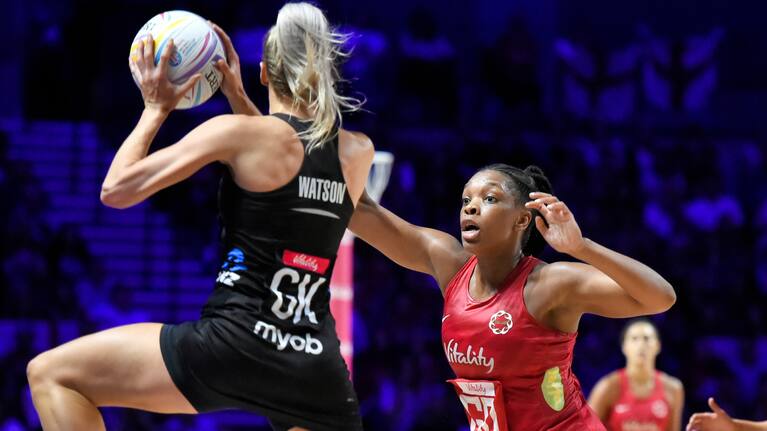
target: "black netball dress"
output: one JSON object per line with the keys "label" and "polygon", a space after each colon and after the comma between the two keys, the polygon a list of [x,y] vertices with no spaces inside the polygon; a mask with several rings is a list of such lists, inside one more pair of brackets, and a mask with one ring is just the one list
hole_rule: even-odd
{"label": "black netball dress", "polygon": [[[175,384],[199,413],[227,409],[242,409],[268,416],[276,429],[300,426],[314,431],[362,429],[358,403],[345,362],[342,358],[334,320],[329,310],[329,285],[339,245],[354,209],[343,177],[336,137],[307,153],[298,174],[286,185],[272,192],[254,193],[239,188],[228,173],[223,176],[219,192],[219,207],[222,226],[222,266],[216,280],[215,288],[198,321],[163,326],[160,340],[164,361]],[[306,130],[308,124],[283,114],[275,114],[299,132]]]}

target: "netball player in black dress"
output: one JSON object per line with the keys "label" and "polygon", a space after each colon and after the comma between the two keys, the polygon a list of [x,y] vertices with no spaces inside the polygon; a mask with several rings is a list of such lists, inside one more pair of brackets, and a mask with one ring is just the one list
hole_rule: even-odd
{"label": "netball player in black dress", "polygon": [[[341,53],[342,36],[332,31],[320,9],[305,3],[284,5],[265,40],[261,80],[269,89],[270,116],[261,116],[232,78],[223,88],[235,113],[256,115],[224,115],[205,122],[175,144],[147,155],[149,147],[164,119],[199,76],[180,86],[171,85],[166,76],[169,48],[155,67],[151,42],[139,45],[140,58],[130,66],[140,85],[146,107],[137,125],[116,154],[103,185],[101,200],[110,207],[123,208],[135,205],[160,190],[185,179],[208,163],[220,161],[229,168],[220,185],[219,201],[222,226],[222,267],[215,279],[215,289],[198,320],[177,325],[145,323],[119,327],[83,337],[38,355],[27,368],[35,406],[45,430],[104,430],[99,406],[121,406],[163,413],[193,413],[235,408],[256,412],[269,417],[275,429],[361,430],[359,410],[329,309],[329,283],[339,245],[367,177],[375,150],[367,136],[338,129],[341,109],[358,109],[358,102],[338,95],[334,88],[338,75],[334,61]],[[225,37],[230,59],[225,80],[238,68],[236,55]]]}

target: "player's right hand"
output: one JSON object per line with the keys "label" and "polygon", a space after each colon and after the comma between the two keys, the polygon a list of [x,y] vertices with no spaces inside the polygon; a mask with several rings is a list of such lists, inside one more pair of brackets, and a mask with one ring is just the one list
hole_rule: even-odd
{"label": "player's right hand", "polygon": [[139,41],[136,56],[129,57],[129,67],[140,88],[146,109],[158,110],[167,113],[174,109],[183,96],[201,79],[201,74],[195,74],[182,84],[178,85],[172,83],[168,77],[168,66],[170,55],[175,49],[174,41],[170,39],[156,66],[154,62],[154,40],[150,36]]}
{"label": "player's right hand", "polygon": [[709,398],[708,403],[712,411],[713,412],[696,413],[691,416],[685,431],[736,431],[736,424],[728,414],[717,404],[713,398]]}
{"label": "player's right hand", "polygon": [[223,75],[223,81],[220,88],[223,94],[229,99],[244,95],[244,87],[241,75],[241,68],[239,56],[236,51],[230,38],[219,26],[214,23],[209,21],[209,23],[217,34],[224,46],[224,50],[226,55],[226,60],[222,59],[218,60],[214,65]]}

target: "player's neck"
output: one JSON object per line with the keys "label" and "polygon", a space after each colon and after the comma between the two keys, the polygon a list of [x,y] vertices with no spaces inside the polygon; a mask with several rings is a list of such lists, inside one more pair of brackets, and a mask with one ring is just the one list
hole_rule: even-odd
{"label": "player's neck", "polygon": [[653,364],[649,363],[645,363],[643,364],[627,364],[626,368],[626,372],[630,380],[637,382],[643,382],[648,381],[654,378],[655,374],[655,368]]}
{"label": "player's neck", "polygon": [[294,105],[290,98],[278,95],[270,86],[269,88],[269,113],[271,114],[279,112],[289,114],[300,119],[307,119],[312,118],[304,107]]}
{"label": "player's neck", "polygon": [[[519,263],[522,257],[521,253],[506,253],[495,256],[483,256],[478,259],[471,282],[471,289],[472,297],[478,299],[488,297],[492,295],[500,289],[502,284]],[[509,256],[515,256],[510,259]]]}

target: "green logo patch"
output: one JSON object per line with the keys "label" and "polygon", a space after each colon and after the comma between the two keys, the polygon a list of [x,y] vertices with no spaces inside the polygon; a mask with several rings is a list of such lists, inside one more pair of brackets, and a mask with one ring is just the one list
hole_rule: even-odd
{"label": "green logo patch", "polygon": [[560,371],[558,367],[553,367],[546,371],[541,384],[541,390],[545,400],[549,406],[551,408],[556,411],[561,411],[564,407],[565,404],[563,386]]}

